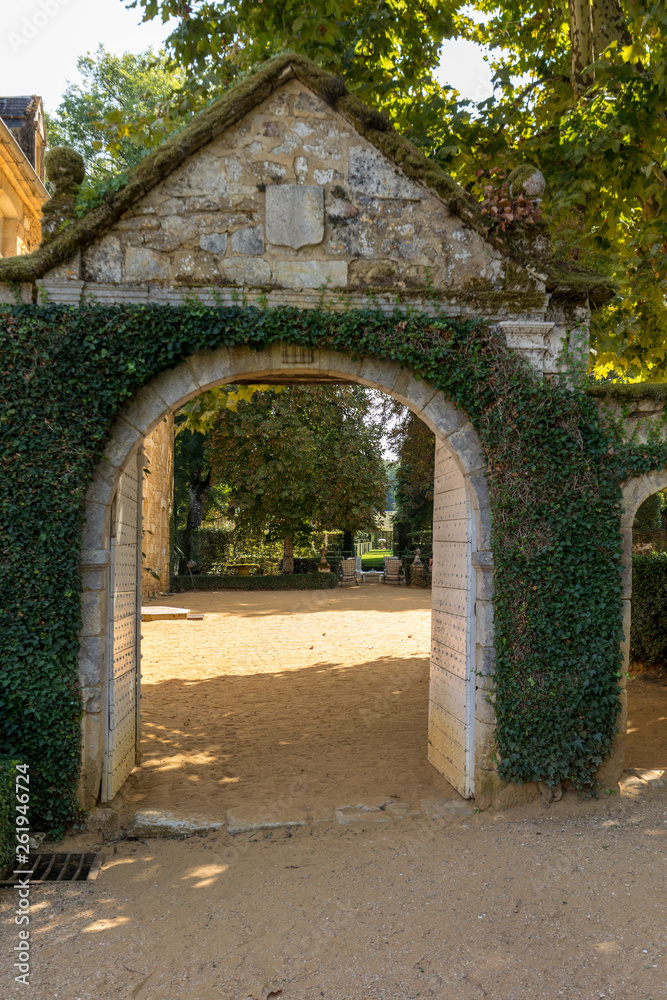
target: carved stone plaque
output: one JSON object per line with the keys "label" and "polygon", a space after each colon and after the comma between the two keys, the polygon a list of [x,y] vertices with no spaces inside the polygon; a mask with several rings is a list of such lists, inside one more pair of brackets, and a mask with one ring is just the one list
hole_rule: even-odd
{"label": "carved stone plaque", "polygon": [[287,246],[297,249],[307,245],[316,245],[323,241],[324,233],[324,191],[322,187],[314,185],[302,185],[280,184],[268,186],[266,190],[266,228],[268,241],[273,244]]}

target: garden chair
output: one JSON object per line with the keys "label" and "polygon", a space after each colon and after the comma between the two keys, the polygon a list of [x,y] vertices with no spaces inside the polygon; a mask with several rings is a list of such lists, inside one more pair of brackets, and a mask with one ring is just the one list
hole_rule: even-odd
{"label": "garden chair", "polygon": [[342,559],[340,563],[339,574],[339,581],[341,586],[347,583],[354,583],[358,586],[359,580],[356,569],[356,559],[353,557],[350,558]]}
{"label": "garden chair", "polygon": [[384,562],[384,570],[382,580],[383,584],[388,582],[400,585],[404,577],[404,571],[402,565],[402,561],[400,557],[385,557]]}

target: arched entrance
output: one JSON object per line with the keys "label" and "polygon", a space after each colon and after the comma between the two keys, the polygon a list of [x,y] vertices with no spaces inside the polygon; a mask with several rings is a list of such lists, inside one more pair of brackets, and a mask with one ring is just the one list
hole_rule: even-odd
{"label": "arched entrance", "polygon": [[615,754],[624,760],[628,712],[627,683],[630,664],[630,644],[632,612],[632,563],[633,525],[639,507],[652,495],[667,488],[667,469],[661,469],[627,480],[622,486],[622,502],[623,510],[621,522],[621,531],[623,543],[623,623],[622,664],[620,706],[615,747]]}
{"label": "arched entrance", "polygon": [[138,760],[139,650],[138,608],[140,603],[141,540],[140,499],[143,439],[165,415],[206,389],[242,378],[260,382],[275,377],[342,379],[385,391],[415,412],[436,435],[432,617],[428,759],[465,798],[475,795],[475,772],[489,770],[487,749],[493,738],[493,713],[483,694],[492,672],[492,567],[489,504],[484,473],[485,462],[476,433],[463,414],[435,389],[392,362],[356,358],[328,350],[306,349],[277,344],[260,353],[241,346],[197,353],[175,369],[164,372],[139,391],[121,413],[88,493],[82,562],[85,616],[81,642],[80,682],[84,691],[83,762],[80,796],[85,805],[112,799]]}

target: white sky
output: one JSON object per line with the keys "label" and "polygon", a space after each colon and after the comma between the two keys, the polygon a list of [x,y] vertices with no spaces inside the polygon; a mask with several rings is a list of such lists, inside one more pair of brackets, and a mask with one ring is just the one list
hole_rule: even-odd
{"label": "white sky", "polygon": [[[76,57],[95,50],[100,42],[112,53],[119,55],[126,51],[138,53],[151,46],[158,47],[172,30],[157,19],[142,25],[139,10],[126,10],[123,0],[2,0],[2,31],[0,35],[0,96],[37,94],[42,96],[47,110],[55,110],[68,81],[78,82],[79,78],[76,68]],[[491,95],[490,72],[479,48],[465,41],[450,41],[444,46],[439,81],[455,86],[463,96],[481,100]]]}

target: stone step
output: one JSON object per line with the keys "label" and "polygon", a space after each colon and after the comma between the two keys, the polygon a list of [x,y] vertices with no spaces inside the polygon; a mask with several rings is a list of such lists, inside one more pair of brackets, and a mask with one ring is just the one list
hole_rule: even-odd
{"label": "stone step", "polygon": [[159,620],[166,620],[187,619],[190,613],[189,609],[155,605],[157,606],[142,606],[141,611],[141,621],[144,622]]}
{"label": "stone step", "polygon": [[226,814],[227,832],[232,835],[236,834],[305,826],[312,818],[310,811],[305,808],[297,806],[286,807],[266,805],[261,807],[249,806],[245,807],[241,806],[228,810]]}
{"label": "stone step", "polygon": [[253,804],[235,806],[227,811],[224,821],[195,815],[186,816],[163,810],[144,809],[136,811],[126,833],[129,838],[179,837],[218,831],[225,828],[230,835],[303,827],[310,824],[333,823],[345,826],[360,825],[386,825],[423,816],[429,819],[459,819],[472,814],[474,803],[458,799],[441,799],[429,798],[421,800],[421,808],[405,802],[380,797],[362,801],[347,802],[336,807],[320,802],[311,808],[300,805],[265,804],[260,806]]}
{"label": "stone step", "polygon": [[174,813],[170,811],[150,809],[142,809],[135,813],[126,832],[128,838],[138,839],[164,837],[169,838],[214,832],[221,830],[226,826],[224,821],[195,815],[185,816]]}

